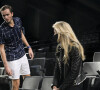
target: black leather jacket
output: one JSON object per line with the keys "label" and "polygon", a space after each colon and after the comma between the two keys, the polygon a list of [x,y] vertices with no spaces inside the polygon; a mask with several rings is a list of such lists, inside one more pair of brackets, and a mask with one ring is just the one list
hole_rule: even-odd
{"label": "black leather jacket", "polygon": [[57,86],[60,90],[65,90],[69,87],[74,85],[78,85],[84,81],[86,77],[82,67],[82,60],[78,52],[78,49],[76,47],[72,47],[72,49],[69,53],[69,58],[67,64],[64,64],[63,60],[62,62],[63,54],[63,49],[59,48],[59,52],[56,54],[57,60],[57,64],[56,62],[54,74],[53,86]]}

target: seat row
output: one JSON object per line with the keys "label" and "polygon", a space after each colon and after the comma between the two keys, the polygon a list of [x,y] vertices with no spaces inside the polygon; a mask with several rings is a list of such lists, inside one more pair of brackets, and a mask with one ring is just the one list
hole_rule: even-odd
{"label": "seat row", "polygon": [[19,89],[22,90],[52,90],[51,87],[51,85],[53,81],[53,76],[43,76],[45,77],[39,76],[27,76],[29,77],[25,77],[24,82],[23,80],[22,88]]}

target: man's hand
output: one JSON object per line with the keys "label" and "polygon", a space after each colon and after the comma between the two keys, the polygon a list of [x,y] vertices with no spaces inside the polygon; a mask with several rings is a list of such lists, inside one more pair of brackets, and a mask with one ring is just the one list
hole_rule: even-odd
{"label": "man's hand", "polygon": [[29,48],[28,52],[31,59],[33,59],[34,58],[34,54],[31,48]]}
{"label": "man's hand", "polygon": [[5,66],[6,73],[7,75],[12,76],[12,72],[10,68],[7,66],[6,68]]}
{"label": "man's hand", "polygon": [[8,65],[6,57],[5,49],[4,48],[4,44],[0,44],[0,51],[2,60],[7,74],[11,76],[12,74],[12,72]]}
{"label": "man's hand", "polygon": [[33,59],[34,55],[32,49],[28,43],[25,36],[24,35],[21,29],[22,39],[22,40],[27,47],[29,46],[28,51],[30,58]]}

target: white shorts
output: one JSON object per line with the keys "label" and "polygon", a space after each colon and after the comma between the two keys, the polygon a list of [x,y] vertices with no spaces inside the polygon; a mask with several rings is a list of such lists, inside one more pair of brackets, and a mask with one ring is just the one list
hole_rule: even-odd
{"label": "white shorts", "polygon": [[30,74],[30,70],[28,60],[26,56],[26,53],[24,56],[17,60],[13,61],[8,61],[8,64],[10,68],[12,71],[12,76],[9,76],[9,78],[14,79],[19,79],[20,77],[20,75],[29,75]]}

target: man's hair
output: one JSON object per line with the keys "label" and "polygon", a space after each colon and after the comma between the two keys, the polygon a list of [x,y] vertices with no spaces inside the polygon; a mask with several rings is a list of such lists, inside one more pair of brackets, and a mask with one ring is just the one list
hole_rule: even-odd
{"label": "man's hair", "polygon": [[8,9],[9,9],[12,14],[13,10],[11,6],[9,5],[5,5],[0,8],[0,12],[5,10]]}

